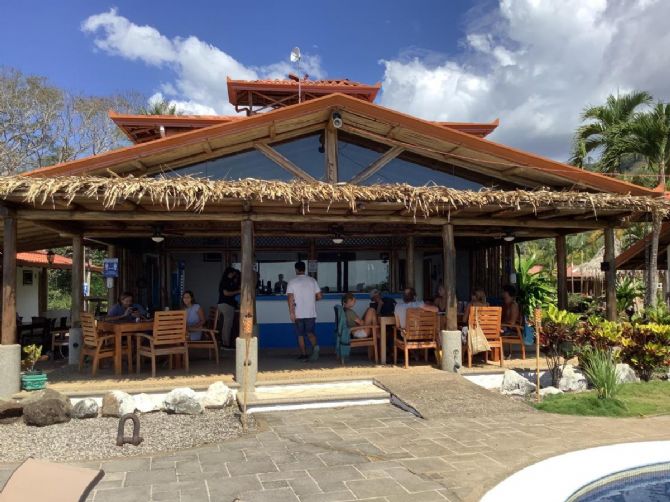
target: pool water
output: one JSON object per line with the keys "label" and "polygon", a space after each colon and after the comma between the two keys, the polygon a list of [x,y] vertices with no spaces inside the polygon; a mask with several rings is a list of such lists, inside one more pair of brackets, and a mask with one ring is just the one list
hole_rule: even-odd
{"label": "pool water", "polygon": [[619,473],[599,480],[586,486],[569,498],[567,502],[663,502],[670,501],[670,464],[658,464]]}

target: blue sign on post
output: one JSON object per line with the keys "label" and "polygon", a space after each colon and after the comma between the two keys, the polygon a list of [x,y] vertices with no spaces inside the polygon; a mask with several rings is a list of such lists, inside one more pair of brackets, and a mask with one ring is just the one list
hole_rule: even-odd
{"label": "blue sign on post", "polygon": [[114,278],[118,277],[119,273],[119,262],[118,258],[104,258],[103,261],[103,277],[108,278]]}

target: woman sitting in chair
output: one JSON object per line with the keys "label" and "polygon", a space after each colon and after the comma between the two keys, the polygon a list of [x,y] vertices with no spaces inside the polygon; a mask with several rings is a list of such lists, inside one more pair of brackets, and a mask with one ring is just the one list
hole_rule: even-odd
{"label": "woman sitting in chair", "polygon": [[199,341],[202,337],[202,332],[200,329],[204,326],[206,321],[203,309],[199,304],[195,303],[195,299],[192,291],[188,290],[183,293],[182,302],[187,313],[187,330],[189,334],[189,341]]}
{"label": "woman sitting in chair", "polygon": [[371,326],[377,324],[377,318],[376,313],[373,308],[368,308],[366,311],[363,319],[360,318],[353,308],[356,303],[356,299],[353,293],[346,293],[342,298],[342,303],[347,322],[347,326],[351,331],[351,336],[354,338],[365,338],[370,336],[370,328],[363,328],[355,329],[359,326]]}

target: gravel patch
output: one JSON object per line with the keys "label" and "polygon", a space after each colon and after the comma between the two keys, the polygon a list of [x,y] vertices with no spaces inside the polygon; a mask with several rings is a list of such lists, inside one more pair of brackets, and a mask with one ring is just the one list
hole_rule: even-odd
{"label": "gravel patch", "polygon": [[[29,456],[56,461],[77,461],[100,460],[118,457],[145,455],[195,447],[223,441],[236,437],[242,434],[239,410],[235,406],[217,410],[206,410],[202,415],[171,415],[161,412],[140,415],[140,434],[144,439],[140,446],[127,445],[116,447],[118,419],[109,417],[81,420],[73,419],[67,423],[44,427],[28,427],[21,421],[9,424],[0,424],[0,462],[13,462],[22,461]],[[249,416],[249,427],[252,431],[256,427],[252,416]],[[131,435],[131,423],[126,423],[126,435]]]}

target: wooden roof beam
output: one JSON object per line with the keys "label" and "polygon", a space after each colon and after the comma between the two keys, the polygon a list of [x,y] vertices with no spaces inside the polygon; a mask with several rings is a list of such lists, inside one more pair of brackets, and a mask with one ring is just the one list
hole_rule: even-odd
{"label": "wooden roof beam", "polygon": [[317,181],[316,179],[292,162],[276,150],[267,144],[262,142],[254,142],[254,148],[281,167],[296,177],[305,181],[313,182]]}
{"label": "wooden roof beam", "polygon": [[386,165],[405,151],[405,148],[401,146],[393,146],[388,151],[383,154],[361,171],[352,178],[348,183],[355,184],[359,184],[366,180],[381,169]]}

